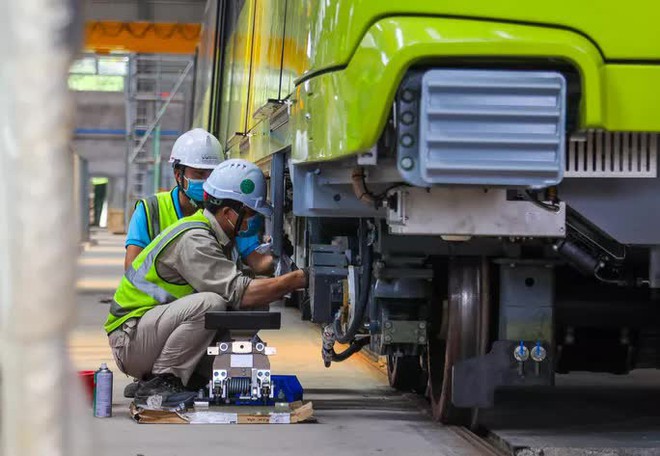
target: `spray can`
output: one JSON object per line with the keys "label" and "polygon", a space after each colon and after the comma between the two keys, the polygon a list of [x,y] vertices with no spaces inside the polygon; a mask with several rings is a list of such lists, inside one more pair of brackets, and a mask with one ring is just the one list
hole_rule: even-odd
{"label": "spray can", "polygon": [[99,369],[95,371],[94,380],[94,393],[93,408],[95,417],[112,417],[112,401],[113,375],[112,371],[108,368],[106,363],[102,363]]}

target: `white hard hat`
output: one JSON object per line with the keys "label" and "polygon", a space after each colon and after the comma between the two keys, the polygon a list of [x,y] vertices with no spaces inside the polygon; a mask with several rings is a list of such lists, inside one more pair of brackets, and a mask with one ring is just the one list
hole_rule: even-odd
{"label": "white hard hat", "polygon": [[169,162],[176,165],[182,165],[198,169],[214,169],[221,161],[221,149],[220,144],[217,138],[205,130],[200,128],[196,128],[185,133],[178,137],[173,147]]}
{"label": "white hard hat", "polygon": [[215,168],[203,185],[204,191],[211,197],[218,200],[228,199],[240,202],[265,216],[272,216],[273,208],[266,200],[266,180],[260,168],[248,161],[241,159],[231,159],[223,162]]}

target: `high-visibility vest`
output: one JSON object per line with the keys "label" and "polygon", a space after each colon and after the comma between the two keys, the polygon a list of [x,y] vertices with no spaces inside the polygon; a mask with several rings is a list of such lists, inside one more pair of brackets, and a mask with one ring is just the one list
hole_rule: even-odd
{"label": "high-visibility vest", "polygon": [[142,202],[146,215],[148,232],[150,242],[152,241],[164,230],[179,220],[174,201],[174,189],[166,192],[160,192],[138,201],[135,207]]}
{"label": "high-visibility vest", "polygon": [[187,284],[180,285],[169,283],[159,276],[156,267],[156,262],[161,252],[172,242],[184,233],[193,229],[204,229],[211,232],[211,225],[201,210],[190,216],[183,218],[168,227],[137,256],[122,278],[111,305],[109,314],[104,325],[105,330],[109,333],[119,327],[130,318],[140,318],[148,311],[156,306],[169,303],[193,293],[193,287]]}

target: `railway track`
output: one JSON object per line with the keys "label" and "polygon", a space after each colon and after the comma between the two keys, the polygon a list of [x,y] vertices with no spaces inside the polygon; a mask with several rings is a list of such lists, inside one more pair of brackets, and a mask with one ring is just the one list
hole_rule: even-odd
{"label": "railway track", "polygon": [[[483,456],[511,456],[515,453],[506,444],[488,432],[486,436],[482,436],[463,426],[443,426],[476,450],[476,454]],[[381,358],[368,351],[361,351],[356,356],[377,371],[387,379],[387,367]],[[420,411],[432,419],[431,405],[425,398],[419,395],[411,393],[405,393],[402,395],[415,404]]]}
{"label": "railway track", "polygon": [[465,427],[449,426],[450,430],[455,434],[466,441],[470,445],[474,447],[480,455],[487,456],[511,456],[512,452],[499,447],[487,437],[482,437]]}

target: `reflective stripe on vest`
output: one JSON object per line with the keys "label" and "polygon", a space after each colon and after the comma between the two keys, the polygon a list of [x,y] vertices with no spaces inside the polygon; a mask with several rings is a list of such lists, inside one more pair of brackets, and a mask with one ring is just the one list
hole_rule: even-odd
{"label": "reflective stripe on vest", "polygon": [[146,273],[148,269],[142,273],[131,268],[126,273],[126,277],[130,283],[134,285],[139,290],[150,296],[160,303],[169,302],[175,299],[174,297],[165,290],[161,288],[156,284],[150,282],[145,279]]}
{"label": "reflective stripe on vest", "polygon": [[138,201],[142,203],[146,214],[147,224],[147,229],[150,241],[153,241],[160,233],[173,224],[177,222],[179,218],[174,201],[174,189],[167,192],[160,192]]}
{"label": "reflective stripe on vest", "polygon": [[159,201],[156,195],[152,195],[142,200],[146,213],[147,217],[148,233],[151,242],[161,231],[160,224],[160,220]]}
{"label": "reflective stripe on vest", "polygon": [[110,307],[109,313],[113,316],[117,318],[121,318],[130,313],[133,310],[126,309],[121,306],[113,299],[111,304]]}
{"label": "reflective stripe on vest", "polygon": [[195,292],[194,288],[187,283],[177,284],[168,282],[160,277],[156,268],[156,264],[158,257],[167,246],[183,233],[192,229],[204,229],[212,233],[210,222],[200,211],[193,215],[182,219],[167,229],[139,254],[122,278],[120,284],[115,293],[109,314],[104,325],[105,329],[109,333],[118,328],[126,321],[131,318],[140,318],[148,311],[156,306],[169,303]]}
{"label": "reflective stripe on vest", "polygon": [[[124,277],[136,288],[143,293],[151,297],[160,304],[171,302],[177,299],[157,284],[147,280],[146,276],[149,271],[154,265],[155,258],[166,245],[176,237],[188,230],[196,228],[202,228],[209,229],[208,225],[202,222],[186,222],[177,226],[162,237],[154,247],[152,247],[137,270],[130,266]],[[126,312],[118,312],[116,308],[124,309],[113,301],[113,304],[116,304],[114,313],[111,305],[110,313],[118,318],[126,315]]]}

